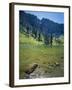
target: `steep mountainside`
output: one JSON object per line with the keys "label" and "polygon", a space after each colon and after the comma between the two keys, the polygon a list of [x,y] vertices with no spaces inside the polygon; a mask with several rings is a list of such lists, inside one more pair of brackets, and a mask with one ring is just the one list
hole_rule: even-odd
{"label": "steep mountainside", "polygon": [[30,31],[34,32],[35,31],[39,31],[37,32],[41,33],[45,35],[49,35],[47,34],[53,33],[58,36],[65,34],[64,33],[64,24],[55,23],[55,22],[45,18],[42,18],[42,20],[38,19],[38,17],[34,15],[27,13],[23,12],[25,11],[20,11],[19,14],[19,18],[20,22],[19,22],[21,27],[23,27],[29,30]]}

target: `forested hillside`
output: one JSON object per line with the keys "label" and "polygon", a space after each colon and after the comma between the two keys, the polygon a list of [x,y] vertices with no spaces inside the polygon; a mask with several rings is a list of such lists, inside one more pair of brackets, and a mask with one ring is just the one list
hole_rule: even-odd
{"label": "forested hillside", "polygon": [[19,18],[20,22],[19,25],[20,23],[20,32],[24,32],[27,36],[31,36],[35,39],[39,41],[43,41],[46,45],[51,44],[52,46],[53,40],[54,37],[56,41],[60,43],[59,37],[64,35],[64,24],[55,23],[55,22],[45,18],[42,18],[41,21],[38,17],[37,19],[37,16],[27,13],[26,13],[23,11],[18,12],[20,13],[19,16],[20,20]]}

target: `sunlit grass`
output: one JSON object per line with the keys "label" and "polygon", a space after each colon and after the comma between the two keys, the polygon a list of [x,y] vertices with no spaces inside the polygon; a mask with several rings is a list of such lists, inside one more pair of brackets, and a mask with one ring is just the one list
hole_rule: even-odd
{"label": "sunlit grass", "polygon": [[[28,37],[23,34],[20,33],[20,42],[19,49],[20,51],[19,52],[20,66],[20,77],[21,79],[24,78],[24,73],[25,75],[24,71],[28,68],[29,68],[31,64],[35,63],[39,63],[37,64],[41,67],[42,71],[43,71],[47,72],[44,74],[49,73],[50,73],[52,77],[63,76],[64,75],[64,71],[62,67],[63,63],[64,63],[63,59],[64,51],[64,47],[62,46],[55,47],[57,46],[53,47],[55,46],[51,47],[48,47],[41,42],[36,41],[36,40],[31,37]],[[51,68],[49,68],[49,65],[54,64],[56,62],[57,62],[61,64],[61,67]]]}
{"label": "sunlit grass", "polygon": [[20,38],[20,43],[25,43],[23,44],[27,43],[26,44],[28,43],[32,45],[39,45],[43,44],[43,42],[39,42],[32,37],[30,36],[28,37],[21,33],[20,34],[19,38],[20,36],[19,40]]}

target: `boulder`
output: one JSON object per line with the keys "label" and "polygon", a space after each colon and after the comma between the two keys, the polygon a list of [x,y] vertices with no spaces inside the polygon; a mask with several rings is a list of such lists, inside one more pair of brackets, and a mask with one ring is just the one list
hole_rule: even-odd
{"label": "boulder", "polygon": [[60,64],[61,63],[55,62],[55,66],[59,66]]}
{"label": "boulder", "polygon": [[34,70],[35,72],[35,69],[39,66],[37,65],[39,64],[35,63],[31,66],[32,67],[26,70],[25,71],[26,74],[31,74]]}

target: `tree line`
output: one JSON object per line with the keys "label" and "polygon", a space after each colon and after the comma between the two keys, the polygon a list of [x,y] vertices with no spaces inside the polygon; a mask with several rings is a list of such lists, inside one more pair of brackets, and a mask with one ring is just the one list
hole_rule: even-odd
{"label": "tree line", "polygon": [[20,31],[23,32],[24,32],[24,33],[27,37],[31,37],[30,36],[37,40],[37,41],[41,41],[46,45],[50,45],[52,48],[53,44],[53,38],[55,38],[56,43],[61,44],[61,41],[56,37],[55,33],[50,33],[47,35],[46,33],[46,35],[41,32],[39,32],[39,30],[31,28],[32,27],[26,26],[27,27],[20,26]]}

